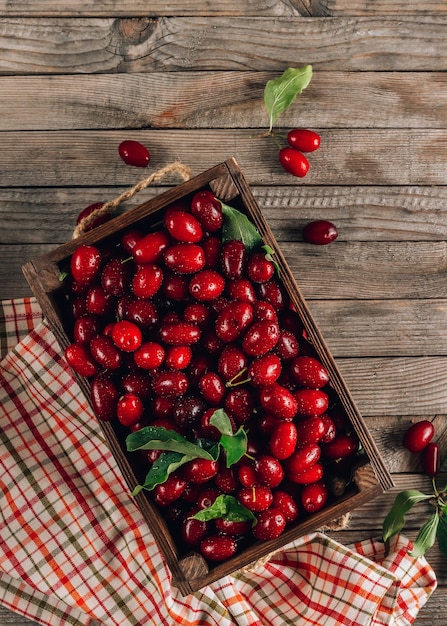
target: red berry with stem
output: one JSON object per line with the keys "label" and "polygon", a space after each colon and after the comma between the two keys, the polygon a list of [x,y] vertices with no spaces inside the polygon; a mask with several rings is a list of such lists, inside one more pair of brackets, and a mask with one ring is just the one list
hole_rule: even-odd
{"label": "red berry with stem", "polygon": [[148,166],[150,159],[150,154],[146,147],[138,141],[132,140],[125,140],[119,144],[118,151],[121,158],[126,164],[144,168]]}
{"label": "red berry with stem", "polygon": [[241,504],[253,512],[259,512],[268,509],[272,503],[273,497],[271,489],[265,485],[258,484],[248,487],[244,487],[238,492],[237,497]]}

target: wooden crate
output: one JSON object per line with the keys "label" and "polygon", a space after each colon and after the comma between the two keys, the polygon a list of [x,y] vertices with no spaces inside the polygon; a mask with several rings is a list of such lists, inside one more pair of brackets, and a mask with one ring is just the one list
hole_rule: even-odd
{"label": "wooden crate", "polygon": [[[236,161],[231,158],[117,217],[101,226],[23,266],[23,272],[62,350],[70,343],[70,330],[67,326],[67,315],[60,274],[76,247],[82,244],[99,244],[118,237],[122,231],[130,226],[153,225],[159,221],[166,207],[204,188],[210,188],[217,197],[244,212],[256,226],[264,242],[274,250],[283,283],[320,360],[329,372],[333,389],[358,436],[365,453],[364,462],[355,470],[353,483],[342,496],[333,499],[320,511],[306,517],[302,516],[278,538],[265,542],[254,542],[236,556],[212,567],[197,553],[184,554],[181,546],[176,544],[160,511],[152,502],[147,492],[141,491],[135,498],[160,549],[164,555],[173,577],[173,582],[183,594],[190,593],[279,549],[294,539],[329,524],[335,519],[353,510],[393,486],[391,478],[343,379],[274,237],[260,210]],[[138,455],[127,453],[119,430],[110,422],[100,422],[104,435],[130,490],[140,483],[141,472],[138,466]],[[77,380],[87,399],[91,396],[87,380],[77,376]]]}

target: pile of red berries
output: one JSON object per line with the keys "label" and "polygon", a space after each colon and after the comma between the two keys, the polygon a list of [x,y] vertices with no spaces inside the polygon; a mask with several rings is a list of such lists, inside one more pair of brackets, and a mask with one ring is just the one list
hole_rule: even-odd
{"label": "pile of red berries", "polygon": [[[330,496],[331,475],[345,472],[348,478],[360,445],[332,387],[328,372],[316,355],[270,255],[261,248],[248,249],[241,239],[224,239],[222,203],[207,188],[165,210],[160,225],[147,230],[128,228],[111,243],[78,246],[71,257],[67,295],[73,317],[72,342],[64,352],[71,368],[90,381],[92,405],[98,419],[111,422],[122,435],[153,426],[177,433],[192,443],[199,440],[218,441],[221,435],[211,420],[217,410],[225,411],[234,434],[242,428],[246,435],[246,449],[239,459],[228,467],[224,451],[217,459],[193,458],[170,473],[149,492],[186,551],[197,548],[210,562],[231,558],[247,541],[274,539],[301,516],[321,510]],[[212,506],[220,496],[229,496],[247,516],[233,514],[205,520],[195,514]],[[139,452],[138,461],[150,469],[163,453],[162,449]]]}

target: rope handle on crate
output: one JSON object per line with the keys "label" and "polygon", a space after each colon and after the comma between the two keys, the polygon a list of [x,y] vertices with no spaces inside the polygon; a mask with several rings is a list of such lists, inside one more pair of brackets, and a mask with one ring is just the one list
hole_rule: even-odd
{"label": "rope handle on crate", "polygon": [[85,229],[97,218],[110,212],[124,202],[130,199],[140,191],[148,187],[153,183],[161,180],[166,176],[173,173],[177,173],[185,182],[191,178],[191,171],[189,167],[179,162],[173,162],[157,170],[146,178],[140,181],[132,187],[121,194],[117,197],[103,204],[79,222],[73,233],[73,239],[75,239],[84,233]]}

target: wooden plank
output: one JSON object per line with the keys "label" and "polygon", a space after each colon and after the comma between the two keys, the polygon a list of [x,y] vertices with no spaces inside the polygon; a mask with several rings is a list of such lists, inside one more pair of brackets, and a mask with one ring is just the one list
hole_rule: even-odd
{"label": "wooden plank", "polygon": [[[108,74],[45,76],[0,76],[0,130],[40,130],[130,128],[253,128],[266,129],[267,116],[263,102],[263,94],[265,83],[279,74],[271,72],[242,72],[238,71],[188,72],[161,72],[118,75]],[[447,75],[441,72],[420,73],[412,72],[331,72],[316,70],[310,85],[299,97],[299,101],[281,116],[281,125],[286,128],[303,125],[303,118],[307,127],[345,128],[349,119],[349,128],[368,128],[376,126],[390,128],[444,128],[447,103]],[[33,101],[33,115],[28,114],[29,100]]]}
{"label": "wooden plank", "polygon": [[313,8],[313,15],[340,16],[360,16],[379,15],[383,16],[432,15],[445,15],[447,11],[447,6],[445,2],[437,0],[425,0],[421,2],[418,0],[398,0],[394,1],[386,0],[375,0],[372,2],[369,0],[317,0],[315,8]]}
{"label": "wooden plank", "polygon": [[314,318],[324,333],[325,338],[333,354],[340,357],[408,356],[447,355],[447,299],[402,299],[400,300],[331,300],[309,301]]}
{"label": "wooden plank", "polygon": [[149,7],[145,0],[109,0],[99,3],[92,3],[87,0],[77,0],[75,9],[72,4],[62,5],[56,0],[26,0],[20,3],[13,2],[6,0],[0,0],[0,14],[4,16],[43,17],[63,16],[72,17],[130,16],[198,16],[202,17],[231,16],[264,16],[268,17],[310,15],[314,14],[311,4],[304,0],[294,0],[290,2],[283,0],[246,0],[242,4],[237,0],[230,0],[224,4],[220,3],[210,3],[203,0],[170,0],[169,5],[163,0],[152,0]]}
{"label": "wooden plank", "polygon": [[407,415],[410,411],[413,415],[442,414],[447,413],[447,359],[443,357],[422,357],[416,358],[406,357],[398,358],[379,357],[360,359],[337,359],[338,366],[359,407],[362,414],[371,416],[386,415]]}
{"label": "wooden plank", "polygon": [[207,16],[211,17],[222,16],[264,16],[268,17],[289,16],[320,17],[361,16],[380,15],[384,16],[445,15],[447,8],[444,2],[429,0],[422,2],[415,0],[391,2],[390,0],[377,0],[373,3],[367,0],[294,0],[245,0],[244,4],[234,0],[230,0],[223,5],[219,3],[210,3],[203,0],[171,0],[168,5],[162,0],[153,0],[148,8],[146,0],[111,0],[97,4],[90,3],[86,0],[77,0],[75,9],[70,5],[61,6],[56,0],[25,0],[19,4],[0,0],[0,13],[4,16],[42,17],[62,16],[73,17],[134,16],[149,15],[154,17],[159,16]]}
{"label": "wooden plank", "polygon": [[445,45],[447,18],[443,16],[423,16],[405,17],[385,17],[321,18],[314,21],[306,18],[280,17],[274,20],[265,17],[211,18],[207,17],[119,18],[4,18],[0,21],[0,74],[34,74],[140,72],[202,70],[256,70],[282,72],[286,67],[310,63],[317,69],[352,71],[408,71],[408,59],[411,58],[411,71],[445,70],[447,66],[447,49]]}
{"label": "wooden plank", "polygon": [[[274,186],[252,186],[253,193],[263,213],[279,241],[302,241],[302,229],[307,222],[316,219],[329,219],[338,226],[340,240],[365,242],[386,241],[441,241],[447,239],[447,187],[397,186],[393,187],[359,186],[300,186],[299,188]],[[83,208],[94,202],[105,202],[120,195],[127,188],[121,187],[83,188],[40,187],[9,189],[0,189],[0,243],[61,243],[71,238],[77,216]],[[124,211],[157,195],[167,188],[162,185],[147,188],[122,206],[120,210]]]}
{"label": "wooden plank", "polygon": [[[226,130],[116,131],[65,131],[5,132],[0,135],[2,149],[0,156],[1,186],[89,186],[120,185],[131,186],[147,174],[124,165],[119,159],[117,148],[123,139],[136,139],[145,144],[152,154],[151,172],[174,161],[180,161],[191,166],[194,175],[234,155],[251,185],[268,184],[292,186],[297,189],[301,185],[444,185],[447,166],[447,136],[443,129],[340,129],[320,130],[325,145],[310,156],[311,168],[305,179],[294,178],[283,170],[277,157],[277,150],[271,138],[254,139],[251,131],[237,129],[231,132]],[[171,177],[166,183],[171,184],[178,182]]]}

